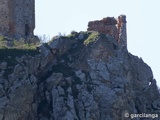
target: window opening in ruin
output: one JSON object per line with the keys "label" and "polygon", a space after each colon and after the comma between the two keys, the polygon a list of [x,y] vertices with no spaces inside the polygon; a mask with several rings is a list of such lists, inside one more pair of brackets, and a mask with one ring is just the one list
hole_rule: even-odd
{"label": "window opening in ruin", "polygon": [[25,24],[25,36],[28,36],[30,31],[28,24]]}

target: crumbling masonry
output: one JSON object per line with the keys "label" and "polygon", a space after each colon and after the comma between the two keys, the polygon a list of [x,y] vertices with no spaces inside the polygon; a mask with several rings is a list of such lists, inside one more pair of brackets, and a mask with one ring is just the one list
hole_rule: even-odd
{"label": "crumbling masonry", "polygon": [[33,35],[33,33],[35,26],[35,1],[33,0],[0,0],[0,35],[11,36],[29,36]]}
{"label": "crumbling masonry", "polygon": [[97,31],[104,34],[109,35],[114,37],[121,46],[123,46],[127,47],[127,41],[126,26],[126,17],[125,15],[121,15],[116,19],[113,17],[108,17],[101,19],[103,20],[92,21],[88,23],[88,30],[91,31]]}

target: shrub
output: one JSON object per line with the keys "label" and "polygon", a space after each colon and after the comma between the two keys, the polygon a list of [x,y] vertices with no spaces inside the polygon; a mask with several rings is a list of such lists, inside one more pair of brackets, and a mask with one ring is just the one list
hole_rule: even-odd
{"label": "shrub", "polygon": [[77,32],[73,30],[71,32],[72,35],[77,34]]}
{"label": "shrub", "polygon": [[99,33],[95,31],[94,31],[90,33],[89,34],[88,38],[84,41],[84,45],[88,45],[90,43],[94,42],[98,39],[99,35]]}
{"label": "shrub", "polygon": [[75,31],[70,31],[72,32],[68,35],[64,37],[68,38],[73,38],[77,37],[78,33]]}
{"label": "shrub", "polygon": [[45,43],[49,41],[50,41],[50,36],[42,35],[43,36],[38,36],[38,37],[40,41],[40,43]]}

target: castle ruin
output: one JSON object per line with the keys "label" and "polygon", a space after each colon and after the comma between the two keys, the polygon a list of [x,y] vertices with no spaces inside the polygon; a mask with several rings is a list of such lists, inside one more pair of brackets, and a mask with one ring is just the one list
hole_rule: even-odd
{"label": "castle ruin", "polygon": [[20,37],[27,36],[31,36],[35,33],[33,33],[35,26],[35,1],[33,0],[0,0],[0,35],[9,36],[22,36]]}
{"label": "castle ruin", "polygon": [[126,17],[125,15],[121,15],[116,19],[113,17],[108,17],[104,18],[101,20],[94,21],[90,21],[88,24],[88,31],[95,31],[108,35],[113,36],[121,46],[126,46],[127,48],[127,41],[126,26]]}

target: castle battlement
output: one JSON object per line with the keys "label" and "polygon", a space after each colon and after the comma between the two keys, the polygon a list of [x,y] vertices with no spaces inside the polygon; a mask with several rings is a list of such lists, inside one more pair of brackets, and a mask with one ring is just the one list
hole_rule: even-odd
{"label": "castle battlement", "polygon": [[15,35],[22,36],[30,36],[34,34],[33,32],[35,27],[35,1],[33,0],[0,0],[0,35],[11,36],[17,36]]}
{"label": "castle battlement", "polygon": [[103,20],[90,21],[88,24],[88,29],[86,30],[91,31],[95,31],[108,35],[113,36],[121,46],[126,46],[127,48],[127,41],[126,26],[126,16],[124,15],[119,15],[117,19],[113,17],[108,17],[101,19]]}

